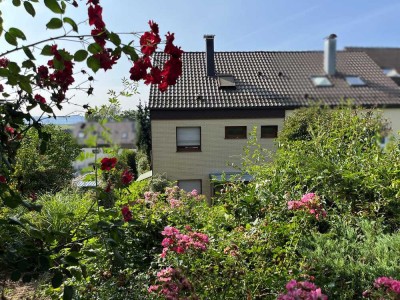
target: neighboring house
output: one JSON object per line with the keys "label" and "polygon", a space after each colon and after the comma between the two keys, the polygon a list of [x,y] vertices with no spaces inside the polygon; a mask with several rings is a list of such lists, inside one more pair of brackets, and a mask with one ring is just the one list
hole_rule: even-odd
{"label": "neighboring house", "polygon": [[[210,198],[213,193],[210,177],[219,177],[225,172],[229,174],[239,171],[235,166],[240,165],[243,148],[247,143],[251,131],[256,127],[258,139],[262,146],[274,150],[274,139],[282,128],[285,117],[297,108],[321,101],[329,105],[337,105],[346,99],[353,99],[354,104],[366,107],[382,107],[385,116],[391,119],[394,130],[400,130],[400,88],[389,78],[385,76],[379,66],[364,52],[336,51],[336,36],[332,35],[325,40],[325,51],[285,52],[214,52],[214,36],[206,35],[206,52],[184,52],[183,57],[183,73],[178,83],[162,94],[153,85],[150,91],[149,102],[152,131],[152,168],[154,173],[165,174],[169,180],[177,181],[179,186],[187,190],[196,189]],[[162,58],[163,53],[156,53],[155,59]]]}
{"label": "neighboring house", "polygon": [[108,122],[102,125],[96,122],[88,121],[90,122],[83,122],[75,124],[72,130],[72,134],[77,140],[80,145],[93,147],[96,145],[99,147],[107,147],[113,145],[117,145],[123,148],[133,149],[136,148],[136,141],[135,122],[131,121],[112,122]]}
{"label": "neighboring house", "polygon": [[385,75],[389,77],[399,85],[400,85],[400,48],[373,47],[345,47],[345,51],[360,52],[365,52],[382,70]]}

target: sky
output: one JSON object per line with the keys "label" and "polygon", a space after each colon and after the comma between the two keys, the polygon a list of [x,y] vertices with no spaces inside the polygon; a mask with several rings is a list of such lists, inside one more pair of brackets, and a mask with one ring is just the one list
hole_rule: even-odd
{"label": "sky", "polygon": [[[99,0],[103,8],[103,18],[109,30],[118,33],[142,32],[148,29],[147,20],[153,20],[159,24],[161,35],[169,31],[175,33],[175,44],[182,47],[183,51],[204,51],[205,47],[204,34],[215,34],[215,51],[292,51],[323,50],[323,38],[334,32],[338,36],[337,43],[339,50],[346,46],[383,47],[400,47],[400,31],[399,22],[400,0],[346,0],[226,0],[148,0],[144,1],[126,0]],[[82,93],[75,94],[70,102],[75,104],[65,105],[62,111],[56,111],[56,115],[83,114],[82,104],[97,106],[107,103],[109,96],[107,92],[111,90],[120,91],[122,87],[122,77],[128,78],[131,65],[128,61],[122,61],[106,73],[99,71],[95,76],[93,95],[89,96]],[[34,18],[22,11],[22,7],[16,9],[10,4],[11,0],[2,0],[0,6],[4,20],[4,27],[19,27],[28,37],[27,44],[60,34],[63,30],[46,30],[45,25],[52,16],[45,8],[35,5],[38,15]],[[80,34],[88,33],[86,1],[78,1],[79,8],[68,7],[66,15],[81,23]],[[139,102],[147,102],[148,98],[149,88],[142,83],[138,87],[138,94],[128,98],[119,98],[123,109],[134,109]],[[75,42],[67,42],[65,49],[79,49],[81,45]],[[11,48],[9,45],[0,41],[0,53]],[[125,33],[122,38],[127,41],[134,36]],[[12,57],[18,60],[19,53]],[[75,66],[79,70],[86,66]]]}

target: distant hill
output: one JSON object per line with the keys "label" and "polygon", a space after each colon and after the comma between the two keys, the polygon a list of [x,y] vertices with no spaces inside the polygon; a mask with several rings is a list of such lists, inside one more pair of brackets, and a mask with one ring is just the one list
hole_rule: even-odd
{"label": "distant hill", "polygon": [[44,124],[66,125],[71,125],[82,122],[85,122],[85,118],[84,116],[76,115],[72,115],[68,116],[57,116],[57,118],[47,118],[42,120],[41,123]]}

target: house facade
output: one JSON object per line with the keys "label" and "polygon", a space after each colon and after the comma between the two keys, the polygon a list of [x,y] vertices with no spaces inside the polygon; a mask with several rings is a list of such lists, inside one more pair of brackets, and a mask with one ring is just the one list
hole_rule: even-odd
{"label": "house facade", "polygon": [[336,36],[332,35],[325,40],[325,51],[285,52],[214,52],[214,36],[206,35],[206,52],[188,52],[183,55],[183,74],[178,83],[163,94],[152,86],[149,101],[152,131],[152,165],[153,173],[163,174],[169,179],[177,182],[180,187],[187,190],[196,189],[210,198],[213,194],[212,177],[221,177],[222,173],[232,174],[238,171],[243,151],[254,128],[259,142],[265,148],[274,150],[274,139],[282,128],[284,120],[294,109],[316,103],[324,103],[332,106],[341,104],[344,100],[351,99],[355,105],[381,108],[385,117],[390,120],[394,131],[400,131],[400,89],[391,79],[384,75],[380,67],[364,52],[336,51]]}

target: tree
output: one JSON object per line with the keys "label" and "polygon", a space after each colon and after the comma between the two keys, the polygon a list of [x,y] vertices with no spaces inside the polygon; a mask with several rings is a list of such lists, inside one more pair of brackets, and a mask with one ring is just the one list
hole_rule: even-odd
{"label": "tree", "polygon": [[137,107],[136,118],[136,136],[137,140],[136,143],[138,151],[145,153],[149,162],[151,161],[151,151],[152,147],[151,138],[151,131],[150,112],[149,107],[146,105],[143,106],[140,102]]}
{"label": "tree", "polygon": [[[72,135],[59,127],[52,125],[45,125],[41,132],[52,137],[42,146],[44,140],[40,138],[36,131],[29,131],[23,140],[20,147],[17,152],[16,158],[15,169],[12,175],[12,181],[23,194],[39,193],[46,192],[56,192],[61,190],[68,185],[73,177],[73,162],[80,152],[80,148]],[[46,147],[45,152],[40,151],[42,150]]]}

